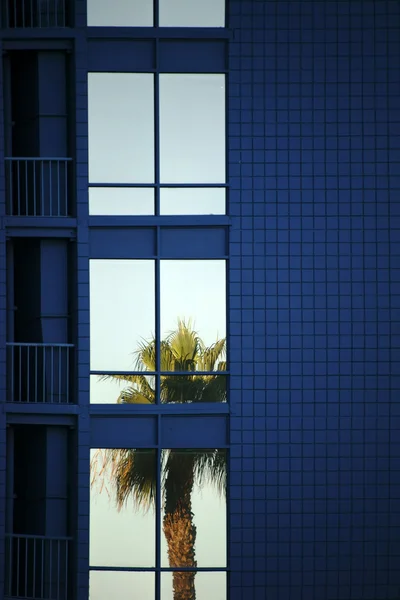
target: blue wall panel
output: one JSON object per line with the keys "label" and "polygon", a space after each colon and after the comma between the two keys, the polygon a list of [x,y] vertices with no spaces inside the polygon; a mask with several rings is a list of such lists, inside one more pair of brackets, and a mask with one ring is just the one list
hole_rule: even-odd
{"label": "blue wall panel", "polygon": [[400,303],[399,266],[400,80],[400,3],[393,1],[229,1],[232,38],[230,47],[229,128],[230,207],[232,218],[230,283],[231,381],[232,420],[230,534],[231,600],[245,599],[294,600],[399,598],[400,576],[399,335]]}

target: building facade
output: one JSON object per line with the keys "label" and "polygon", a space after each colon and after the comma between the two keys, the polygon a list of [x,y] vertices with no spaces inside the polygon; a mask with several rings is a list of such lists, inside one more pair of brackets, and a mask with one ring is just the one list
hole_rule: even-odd
{"label": "building facade", "polygon": [[0,597],[45,600],[103,600],[113,597],[146,600],[394,600],[400,597],[400,6],[397,0],[227,0],[113,0],[4,0],[1,8],[0,119],[0,386],[3,409],[0,414]]}

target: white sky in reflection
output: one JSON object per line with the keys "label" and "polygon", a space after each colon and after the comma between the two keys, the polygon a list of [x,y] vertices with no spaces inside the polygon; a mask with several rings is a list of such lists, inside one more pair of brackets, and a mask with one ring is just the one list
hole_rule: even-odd
{"label": "white sky in reflection", "polygon": [[[159,18],[160,26],[175,27],[186,27],[190,26],[199,27],[224,27],[225,0],[181,0],[159,0]],[[89,26],[153,26],[153,0],[106,0],[87,0],[87,18]]]}
{"label": "white sky in reflection", "polygon": [[[88,79],[89,109],[89,182],[99,184],[113,184],[154,183],[154,78],[153,74],[121,73],[89,73]],[[225,76],[221,74],[160,74],[160,181],[164,184],[213,184],[225,182]],[[149,190],[135,190],[112,188],[90,188],[89,193],[89,214],[110,215],[141,215],[154,213],[153,191]],[[181,189],[166,188],[161,191],[160,204],[161,214],[225,214],[225,189]]]}

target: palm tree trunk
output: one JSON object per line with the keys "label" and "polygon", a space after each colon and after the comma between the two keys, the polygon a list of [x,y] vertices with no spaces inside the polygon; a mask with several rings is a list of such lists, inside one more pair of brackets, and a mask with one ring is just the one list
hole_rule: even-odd
{"label": "palm tree trunk", "polygon": [[[184,459],[175,459],[173,466],[169,471],[165,483],[165,515],[163,521],[163,529],[168,547],[169,567],[196,567],[195,551],[196,527],[193,521],[191,498],[194,480],[193,473],[193,460],[191,456]],[[173,600],[196,600],[195,581],[195,571],[173,571]]]}

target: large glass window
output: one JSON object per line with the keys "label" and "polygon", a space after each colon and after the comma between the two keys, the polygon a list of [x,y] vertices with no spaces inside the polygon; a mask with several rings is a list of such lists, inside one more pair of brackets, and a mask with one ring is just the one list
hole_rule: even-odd
{"label": "large glass window", "polygon": [[88,26],[121,26],[152,27],[154,22],[153,11],[153,0],[87,0],[87,20]]}
{"label": "large glass window", "polygon": [[162,183],[225,183],[225,96],[224,75],[216,74],[160,74],[160,166]]}
{"label": "large glass window", "polygon": [[[180,0],[159,0],[159,24],[163,27],[223,27],[225,18],[225,0]],[[152,27],[154,23],[153,6],[153,0],[87,0],[87,21],[89,26],[107,26]]]}
{"label": "large glass window", "polygon": [[89,73],[88,80],[89,142],[89,183],[126,183],[154,183],[154,78],[153,74],[123,73]]}
{"label": "large glass window", "polygon": [[[90,565],[92,569],[90,580],[91,598],[98,600],[109,600],[110,594],[119,598],[132,598],[132,588],[136,597],[155,600],[155,577],[160,577],[161,599],[184,600],[226,600],[226,475],[227,463],[225,449],[164,449],[159,452],[153,449],[92,449],[91,460],[90,528]],[[123,567],[127,571],[121,572],[114,570]]]}
{"label": "large glass window", "polygon": [[117,404],[160,403],[226,402],[226,292],[225,273],[226,265],[224,260],[160,260],[157,268],[154,260],[90,260],[90,327],[91,403]]}
{"label": "large glass window", "polygon": [[225,74],[160,74],[158,84],[159,119],[156,119],[154,96],[154,74],[90,73],[88,83],[89,97],[89,212],[93,215],[195,215],[224,214],[226,201],[225,110]]}
{"label": "large glass window", "polygon": [[159,0],[159,20],[160,26],[181,27],[223,27],[225,16],[225,0],[201,0],[201,3],[197,0]]}

